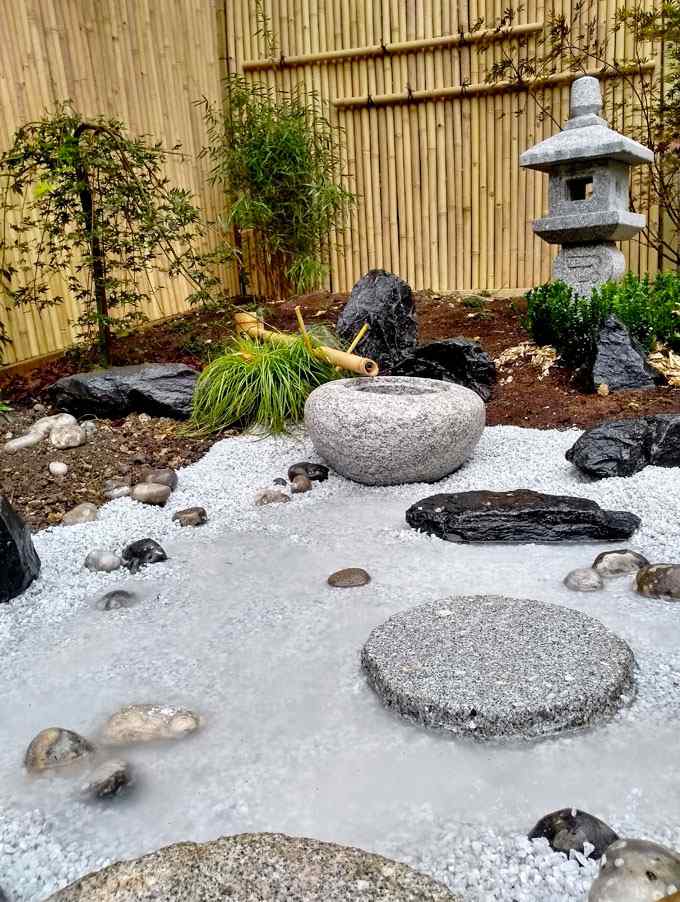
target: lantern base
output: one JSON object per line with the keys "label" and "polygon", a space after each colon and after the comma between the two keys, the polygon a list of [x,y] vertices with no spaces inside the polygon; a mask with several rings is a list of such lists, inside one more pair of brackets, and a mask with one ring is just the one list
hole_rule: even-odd
{"label": "lantern base", "polygon": [[553,279],[565,282],[580,296],[590,295],[595,288],[608,281],[617,281],[622,278],[626,270],[624,255],[613,242],[592,243],[563,245],[553,264]]}

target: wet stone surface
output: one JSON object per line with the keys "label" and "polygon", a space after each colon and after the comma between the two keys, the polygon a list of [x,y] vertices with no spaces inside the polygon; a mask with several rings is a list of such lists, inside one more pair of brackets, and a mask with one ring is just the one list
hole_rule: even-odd
{"label": "wet stone surface", "polygon": [[530,600],[511,599],[498,596],[466,596],[449,598],[398,613],[373,630],[362,651],[362,663],[369,682],[387,707],[426,726],[481,739],[504,736],[536,737],[594,723],[616,712],[634,692],[634,656],[628,645],[594,619],[573,610]]}

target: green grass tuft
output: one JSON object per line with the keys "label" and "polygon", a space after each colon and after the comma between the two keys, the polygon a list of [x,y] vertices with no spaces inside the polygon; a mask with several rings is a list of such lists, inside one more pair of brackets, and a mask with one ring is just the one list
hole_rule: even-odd
{"label": "green grass tuft", "polygon": [[199,377],[194,395],[190,430],[196,434],[212,434],[231,427],[244,428],[258,426],[274,434],[285,432],[290,423],[299,422],[302,418],[306,399],[314,388],[339,376],[335,367],[311,354],[301,336],[289,345],[277,345],[247,337],[233,340],[222,355],[206,366]]}

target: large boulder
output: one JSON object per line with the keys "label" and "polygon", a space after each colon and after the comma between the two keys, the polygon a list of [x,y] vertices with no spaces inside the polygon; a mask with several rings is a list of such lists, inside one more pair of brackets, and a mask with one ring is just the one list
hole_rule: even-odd
{"label": "large boulder", "polygon": [[443,885],[401,863],[350,847],[280,834],[259,833],[231,836],[200,844],[186,842],[169,846],[135,860],[120,862],[84,877],[49,897],[48,902],[153,902],[212,902],[219,899],[265,902],[431,902],[461,902],[460,897],[453,894]]}
{"label": "large boulder", "polygon": [[652,389],[659,380],[659,374],[646,363],[644,349],[630,335],[626,327],[614,314],[610,314],[605,320],[598,334],[595,359],[592,372],[593,383],[596,390],[601,386],[606,385],[610,392],[629,389]]}
{"label": "large boulder", "polygon": [[23,593],[39,574],[41,563],[32,542],[30,530],[5,497],[0,494],[0,603],[6,602]]}
{"label": "large boulder", "polygon": [[478,342],[459,337],[429,343],[418,347],[396,364],[392,369],[392,375],[411,376],[443,380],[461,385],[474,391],[485,401],[489,401],[493,384],[496,382],[496,367],[494,361]]}
{"label": "large boulder", "polygon": [[565,457],[583,472],[597,478],[620,476],[629,476],[642,470],[648,465],[667,467],[680,466],[680,414],[662,414],[651,416],[603,423],[584,432],[566,453]]}
{"label": "large boulder", "polygon": [[168,363],[113,367],[106,370],[81,373],[63,377],[46,390],[53,404],[78,416],[86,415],[113,418],[122,417],[132,412],[141,412],[156,416],[164,416],[183,420],[190,416],[194,389],[198,374],[194,369],[179,363]]}
{"label": "large boulder", "polygon": [[337,334],[346,343],[351,342],[364,324],[368,324],[369,330],[354,351],[377,362],[382,374],[389,373],[401,358],[413,351],[416,345],[417,325],[414,303],[410,286],[399,277],[383,270],[376,269],[368,272],[355,284],[348,300],[337,320]]}
{"label": "large boulder", "polygon": [[522,489],[509,492],[477,491],[433,495],[415,503],[406,511],[406,521],[413,528],[451,542],[549,543],[567,541],[614,541],[629,537],[640,525],[640,519],[630,512],[603,510],[595,501],[578,497],[550,495]]}

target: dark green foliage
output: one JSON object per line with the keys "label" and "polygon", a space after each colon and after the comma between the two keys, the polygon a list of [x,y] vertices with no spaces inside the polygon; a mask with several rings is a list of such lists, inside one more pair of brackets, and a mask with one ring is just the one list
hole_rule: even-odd
{"label": "dark green foliage", "polygon": [[577,296],[564,282],[545,283],[527,294],[528,309],[524,324],[538,345],[550,344],[556,348],[564,365],[574,367],[593,362],[598,332],[607,315],[613,313],[624,323],[633,337],[649,350],[655,341],[663,342],[676,350],[680,350],[680,276],[673,272],[659,273],[651,283],[647,276],[640,279],[629,273],[620,283],[607,283],[588,297]]}
{"label": "dark green foliage", "polygon": [[240,249],[245,273],[257,271],[280,297],[294,290],[300,292],[316,287],[326,274],[332,230],[342,229],[354,198],[341,184],[339,132],[321,113],[315,96],[299,91],[288,93],[250,82],[238,75],[231,75],[224,82],[225,100],[223,106],[216,107],[206,102],[204,107],[209,139],[208,155],[212,163],[211,178],[224,188],[229,208],[227,224],[249,236]]}
{"label": "dark green foliage", "polygon": [[63,296],[54,293],[53,277],[59,276],[81,308],[80,330],[88,340],[98,334],[101,353],[106,363],[111,331],[129,330],[145,318],[140,305],[155,296],[149,274],[158,271],[171,278],[181,274],[193,281],[199,297],[205,299],[218,285],[216,278],[208,275],[193,245],[202,232],[199,213],[188,191],[171,186],[162,169],[169,153],[178,153],[178,146],[169,151],[143,137],[128,137],[122,123],[112,119],[86,120],[66,102],[53,113],[19,128],[10,147],[0,158],[3,225],[0,240],[0,272],[4,294],[13,305],[34,305],[40,310],[63,302]]}
{"label": "dark green foliage", "polygon": [[230,343],[223,354],[205,367],[198,380],[194,396],[191,429],[198,434],[210,434],[232,427],[259,426],[272,433],[284,433],[288,424],[302,420],[306,398],[315,387],[338,377],[335,367],[311,353],[304,339],[300,337],[288,344],[275,344],[242,336]]}

